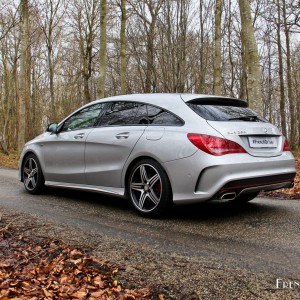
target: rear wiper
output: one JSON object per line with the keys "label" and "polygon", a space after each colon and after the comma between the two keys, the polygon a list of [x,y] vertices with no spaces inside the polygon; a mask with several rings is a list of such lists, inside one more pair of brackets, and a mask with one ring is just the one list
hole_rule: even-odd
{"label": "rear wiper", "polygon": [[257,118],[259,117],[255,115],[251,115],[249,116],[245,116],[233,118],[230,118],[229,121],[236,120],[250,121],[254,122],[260,120]]}

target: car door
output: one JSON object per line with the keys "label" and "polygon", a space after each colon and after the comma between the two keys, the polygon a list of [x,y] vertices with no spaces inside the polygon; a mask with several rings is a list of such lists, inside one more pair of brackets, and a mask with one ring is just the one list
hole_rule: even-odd
{"label": "car door", "polygon": [[116,187],[121,187],[121,180],[122,170],[126,161],[135,145],[142,135],[148,125],[147,120],[145,120],[139,124],[135,124],[135,116],[138,110],[144,109],[142,105],[132,102],[112,102],[102,117],[98,127],[94,128],[89,134],[86,139],[85,158],[85,172],[87,184],[95,186]]}
{"label": "car door", "polygon": [[86,184],[84,172],[85,167],[84,156],[86,138],[93,129],[93,127],[97,120],[103,108],[104,104],[95,104],[90,106],[86,107],[72,115],[60,125],[60,131],[56,134],[51,134],[43,143],[43,152],[45,167],[45,177],[46,181],[65,183]]}

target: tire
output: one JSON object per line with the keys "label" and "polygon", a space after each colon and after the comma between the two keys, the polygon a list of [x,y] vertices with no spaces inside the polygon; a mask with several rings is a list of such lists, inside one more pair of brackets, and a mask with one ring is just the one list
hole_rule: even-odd
{"label": "tire", "polygon": [[149,217],[158,217],[163,215],[166,210],[168,205],[172,200],[172,192],[169,180],[165,172],[159,163],[151,159],[143,159],[135,164],[131,170],[128,178],[127,187],[127,191],[132,204],[136,211],[138,211],[142,216]]}
{"label": "tire", "polygon": [[40,164],[38,158],[33,154],[29,154],[25,159],[22,168],[22,173],[24,186],[27,191],[32,194],[37,194],[41,193],[44,187],[44,178]]}
{"label": "tire", "polygon": [[246,203],[254,199],[258,196],[259,192],[252,192],[254,193],[249,193],[241,195],[234,199],[233,202],[238,203]]}

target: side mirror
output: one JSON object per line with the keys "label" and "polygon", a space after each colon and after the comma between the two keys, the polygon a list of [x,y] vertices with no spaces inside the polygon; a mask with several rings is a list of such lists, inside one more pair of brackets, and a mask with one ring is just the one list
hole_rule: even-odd
{"label": "side mirror", "polygon": [[46,129],[46,132],[49,132],[53,134],[57,134],[58,132],[58,124],[56,123],[52,123],[48,125]]}

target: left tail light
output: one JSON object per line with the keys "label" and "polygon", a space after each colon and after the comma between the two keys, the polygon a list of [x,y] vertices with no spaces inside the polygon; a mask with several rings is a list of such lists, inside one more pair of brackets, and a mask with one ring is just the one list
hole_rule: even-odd
{"label": "left tail light", "polygon": [[243,147],[236,143],[232,141],[226,139],[208,135],[192,133],[189,133],[187,136],[190,141],[198,148],[203,151],[207,153],[215,156],[219,156],[227,154],[246,153],[245,149]]}

